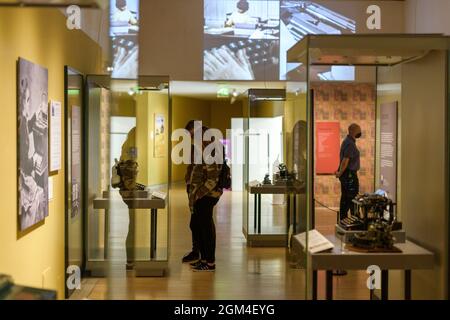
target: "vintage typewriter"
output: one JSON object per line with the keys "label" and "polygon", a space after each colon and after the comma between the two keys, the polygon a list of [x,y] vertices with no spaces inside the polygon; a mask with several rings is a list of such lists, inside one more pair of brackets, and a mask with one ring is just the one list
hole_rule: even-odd
{"label": "vintage typewriter", "polygon": [[48,126],[48,113],[41,111],[39,111],[30,123],[34,138],[35,153],[33,156],[33,162],[35,171],[39,177],[42,177],[46,171],[48,166],[48,134],[47,130]]}
{"label": "vintage typewriter", "polygon": [[366,231],[361,233],[355,233],[350,240],[353,246],[365,249],[392,249],[395,241],[392,231],[400,230],[402,228],[402,224],[398,221],[394,210],[395,204],[392,200],[388,198],[384,192],[375,192],[377,193],[369,194],[359,195],[352,201],[355,205],[355,214],[357,218],[357,222],[361,224],[361,230]]}
{"label": "vintage typewriter", "polygon": [[365,230],[365,225],[364,221],[360,218],[356,216],[351,216],[346,218],[339,221],[339,225],[344,229],[348,231],[360,231]]}
{"label": "vintage typewriter", "polygon": [[388,223],[392,224],[393,231],[402,229],[402,223],[397,221],[396,215],[394,210],[395,204],[389,198],[382,194],[378,193],[368,194],[366,194],[357,196],[353,201],[355,208],[353,215],[342,220],[339,223],[342,228],[346,230],[359,230],[366,231],[371,223],[380,219]]}

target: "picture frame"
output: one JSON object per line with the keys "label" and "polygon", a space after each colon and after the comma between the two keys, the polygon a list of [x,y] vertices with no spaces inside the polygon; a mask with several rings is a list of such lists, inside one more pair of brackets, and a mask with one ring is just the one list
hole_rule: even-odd
{"label": "picture frame", "polygon": [[165,134],[166,128],[166,122],[165,115],[163,114],[156,114],[155,112],[154,117],[154,157],[157,158],[161,158],[165,156],[166,154],[165,150],[166,150]]}
{"label": "picture frame", "polygon": [[20,57],[18,63],[17,92],[17,122],[18,178],[18,226],[20,231],[24,231],[43,221],[49,215],[48,194],[49,160],[49,140],[48,75],[48,69]]}

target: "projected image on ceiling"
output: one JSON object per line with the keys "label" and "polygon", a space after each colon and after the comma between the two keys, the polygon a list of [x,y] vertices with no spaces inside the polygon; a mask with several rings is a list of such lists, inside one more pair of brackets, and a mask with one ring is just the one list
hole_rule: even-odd
{"label": "projected image on ceiling", "polygon": [[133,79],[137,78],[138,72],[138,43],[139,21],[139,0],[110,0],[110,33],[113,49],[113,66],[112,77],[119,79]]}
{"label": "projected image on ceiling", "polygon": [[[281,0],[280,7],[280,31],[281,35],[280,48],[280,60],[286,61],[287,51],[307,34],[350,34],[356,32],[356,22],[352,19],[329,9],[322,5],[309,1]],[[335,67],[321,68],[315,75],[321,80],[354,80],[354,67],[343,67],[337,66]],[[289,65],[284,64],[280,68],[280,79],[295,79],[299,77],[299,70],[297,64]]]}
{"label": "projected image on ceiling", "polygon": [[[270,0],[204,0],[204,80],[295,80],[304,81],[305,69],[296,64],[287,64],[287,51],[307,34],[351,34],[356,32],[356,23],[354,19],[343,14],[332,10],[323,5],[324,1]],[[321,81],[353,81],[355,77],[355,68],[346,66],[331,66],[311,69],[311,79]]]}
{"label": "projected image on ceiling", "polygon": [[247,80],[268,79],[277,80],[279,72],[279,43],[280,39],[279,24],[279,0],[204,0],[204,80]]}

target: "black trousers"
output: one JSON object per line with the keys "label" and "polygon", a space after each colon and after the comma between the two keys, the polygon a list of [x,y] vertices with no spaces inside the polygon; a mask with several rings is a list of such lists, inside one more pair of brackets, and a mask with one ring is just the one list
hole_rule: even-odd
{"label": "black trousers", "polygon": [[193,233],[193,238],[198,236],[201,259],[205,260],[209,263],[215,263],[216,233],[213,217],[213,210],[219,199],[206,196],[196,201],[194,205],[194,211],[191,217],[191,222]]}
{"label": "black trousers", "polygon": [[340,218],[341,220],[347,217],[349,209],[353,215],[354,213],[354,205],[352,201],[359,193],[359,182],[357,172],[348,170],[346,170],[340,178],[341,188],[340,213]]}
{"label": "black trousers", "polygon": [[197,233],[197,229],[195,226],[195,220],[196,216],[193,215],[195,214],[191,214],[190,224],[190,228],[192,236],[192,252],[199,254],[200,254],[200,235],[198,231]]}

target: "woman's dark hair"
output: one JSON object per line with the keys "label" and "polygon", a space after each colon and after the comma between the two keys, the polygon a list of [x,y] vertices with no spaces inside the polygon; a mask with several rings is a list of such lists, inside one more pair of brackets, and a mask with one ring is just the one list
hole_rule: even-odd
{"label": "woman's dark hair", "polygon": [[200,121],[198,120],[191,120],[186,124],[185,129],[188,131],[192,131],[190,130],[194,129],[195,123],[196,121]]}
{"label": "woman's dark hair", "polygon": [[116,0],[116,8],[120,9],[127,6],[127,1],[125,0]]}
{"label": "woman's dark hair", "polygon": [[249,4],[247,0],[239,0],[237,4],[237,8],[245,12],[249,10]]}

